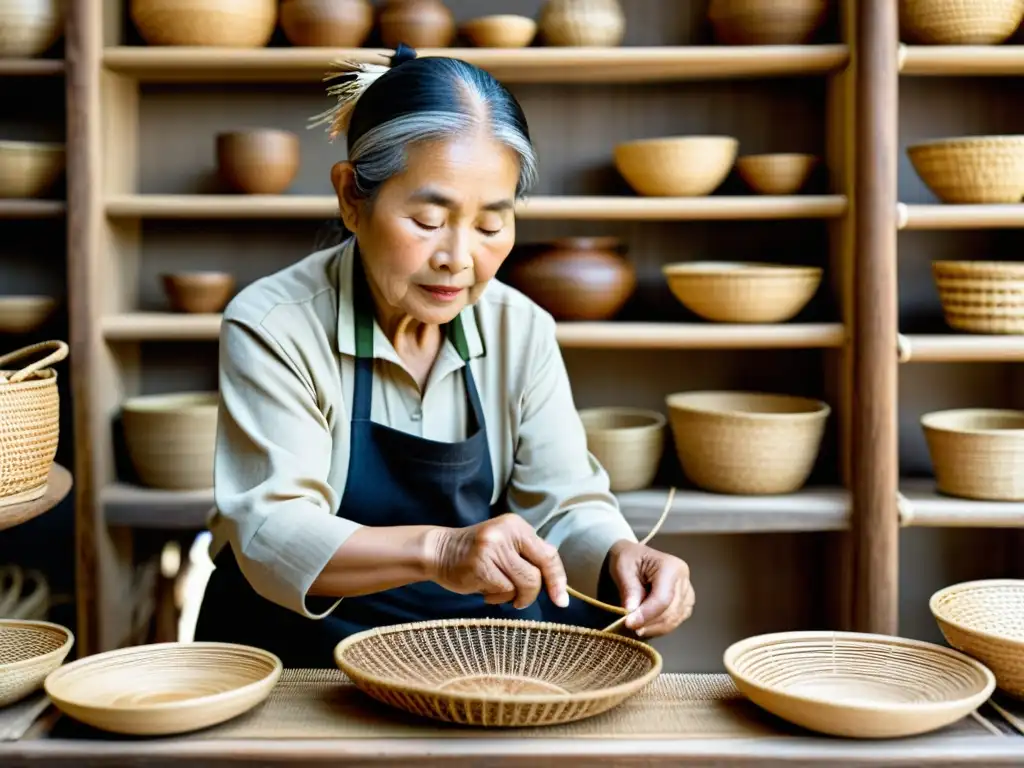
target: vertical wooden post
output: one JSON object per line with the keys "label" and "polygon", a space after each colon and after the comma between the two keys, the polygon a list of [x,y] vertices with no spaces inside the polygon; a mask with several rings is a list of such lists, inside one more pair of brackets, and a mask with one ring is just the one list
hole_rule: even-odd
{"label": "vertical wooden post", "polygon": [[854,628],[859,631],[895,634],[898,630],[898,462],[897,401],[898,395],[896,347],[898,327],[897,235],[898,69],[898,5],[891,0],[860,0],[856,4],[856,136],[857,156],[855,182],[857,199],[855,219],[857,243],[854,288],[853,441],[851,463],[853,500],[854,566]]}

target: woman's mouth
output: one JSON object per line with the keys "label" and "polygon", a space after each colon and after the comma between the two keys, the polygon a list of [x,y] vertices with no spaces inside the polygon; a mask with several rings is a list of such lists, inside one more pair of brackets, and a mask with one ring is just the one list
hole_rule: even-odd
{"label": "woman's mouth", "polygon": [[420,287],[429,295],[433,298],[439,301],[448,302],[453,300],[459,296],[464,289],[455,287],[445,286],[433,286],[421,285]]}

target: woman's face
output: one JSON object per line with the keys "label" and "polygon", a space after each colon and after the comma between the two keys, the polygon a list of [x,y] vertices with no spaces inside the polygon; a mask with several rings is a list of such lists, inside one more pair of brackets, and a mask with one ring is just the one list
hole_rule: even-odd
{"label": "woman's face", "polygon": [[357,236],[372,292],[385,315],[397,317],[409,316],[425,324],[443,324],[453,319],[464,307],[475,302],[513,248],[515,233],[514,196],[519,176],[518,155],[486,134],[480,134],[416,145],[409,149],[405,171],[384,183],[372,205],[354,198],[352,167],[347,163],[339,163],[331,170],[345,225]]}

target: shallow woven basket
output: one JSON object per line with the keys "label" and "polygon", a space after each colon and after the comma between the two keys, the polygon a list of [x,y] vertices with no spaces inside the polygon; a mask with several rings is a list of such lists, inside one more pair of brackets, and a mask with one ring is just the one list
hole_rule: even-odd
{"label": "shallow woven basket", "polygon": [[614,162],[620,174],[638,194],[646,196],[676,196],[685,197],[709,195],[723,183],[733,167],[739,144],[736,138],[725,136],[686,136],[645,139],[621,143],[614,147]]}
{"label": "shallow woven basket", "polygon": [[947,324],[954,329],[967,332],[998,334],[1024,334],[1024,262],[960,261],[934,261],[932,271]]}
{"label": "shallow woven basket", "polygon": [[663,273],[674,296],[687,308],[704,319],[716,322],[751,323],[779,323],[791,319],[804,308],[817,291],[824,271],[819,267],[790,266],[751,262],[715,262],[707,261],[664,265]]}
{"label": "shallow woven basket", "polygon": [[585,429],[588,449],[597,459],[609,475],[611,490],[615,492],[632,491],[649,487],[654,479],[663,453],[665,428],[667,421],[664,415],[656,411],[624,407],[602,407],[581,410],[579,414]]}
{"label": "shallow woven basket", "polygon": [[992,45],[1004,42],[1012,36],[1019,26],[1024,15],[1024,0],[899,0],[899,20],[902,36],[909,42],[924,44],[953,45],[957,44]]}
{"label": "shallow woven basket", "polygon": [[278,0],[130,0],[130,15],[141,36],[149,45],[214,46],[241,48],[263,47],[271,40],[278,18]]}
{"label": "shallow woven basket", "polygon": [[29,141],[15,141],[5,140],[0,142],[0,198],[38,198],[50,190],[66,167],[66,153],[64,144]]}
{"label": "shallow woven basket", "polygon": [[935,593],[929,601],[929,608],[946,640],[951,646],[983,663],[993,671],[999,688],[1016,699],[1024,699],[1024,580],[996,579],[967,582],[950,586]]}
{"label": "shallow woven basket", "polygon": [[267,698],[281,676],[282,662],[277,656],[261,649],[235,644],[202,642],[176,643],[171,642],[130,647],[85,657],[61,667],[46,678],[45,689],[55,706],[70,717],[97,728],[116,733],[135,735],[167,735],[187,732],[219,724],[250,710]]}
{"label": "shallow woven basket", "polygon": [[841,632],[788,632],[752,637],[731,645],[724,654],[724,665],[740,691],[758,706],[792,723],[821,733],[850,738],[891,738],[911,736],[936,730],[964,718],[988,699],[995,687],[995,677],[984,665],[960,653],[934,644],[890,636]]}
{"label": "shallow woven basket", "polygon": [[559,624],[510,620],[447,620],[414,623],[368,630],[345,639],[334,649],[337,666],[364,692],[383,703],[421,716],[464,725],[505,727],[544,726],[583,719],[610,710],[651,682],[662,670],[662,658],[656,650],[638,641],[606,632]]}
{"label": "shallow woven basket", "polygon": [[[68,353],[68,345],[60,341],[48,341],[26,347],[0,357],[0,506],[22,503],[43,497],[47,489],[47,478],[57,450],[59,439],[59,397],[56,372],[47,366],[64,359]],[[4,367],[17,360],[31,356],[42,350],[53,350],[45,357],[19,369],[9,370]]]}
{"label": "shallow woven basket", "polygon": [[923,414],[921,422],[934,469],[937,487],[940,492],[956,497],[996,501],[1024,501],[1024,411],[1003,409],[954,409]]}
{"label": "shallow woven basket", "polygon": [[39,689],[48,675],[62,664],[73,646],[74,637],[70,630],[56,624],[42,621],[11,619],[0,619],[0,707],[15,703]]}
{"label": "shallow woven basket", "polygon": [[670,394],[666,400],[678,458],[685,473],[698,487],[711,492],[748,495],[793,493],[805,484],[814,466],[831,409],[826,403],[808,398],[769,393],[697,391]]}
{"label": "shallow woven basket", "polygon": [[917,144],[907,148],[908,157],[923,182],[942,202],[954,204],[999,204],[1020,203],[1024,194],[1024,135],[984,136],[941,139]]}

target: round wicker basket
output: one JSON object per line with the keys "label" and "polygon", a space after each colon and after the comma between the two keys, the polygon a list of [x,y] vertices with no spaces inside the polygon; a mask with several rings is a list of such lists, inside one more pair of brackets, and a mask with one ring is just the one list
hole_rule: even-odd
{"label": "round wicker basket", "polygon": [[908,42],[937,45],[996,45],[1009,39],[1018,28],[1024,15],[1024,0],[917,0],[899,0],[899,20],[901,32]]}
{"label": "round wicker basket", "polygon": [[40,688],[48,674],[61,665],[73,646],[74,637],[70,630],[53,623],[35,620],[0,619],[0,707],[15,703]]}
{"label": "round wicker basket", "polygon": [[979,409],[946,410],[924,414],[920,419],[934,469],[938,490],[951,496],[993,501],[1024,501],[1024,411],[1003,409]]}
{"label": "round wicker basket", "polygon": [[363,692],[386,704],[420,716],[463,725],[501,727],[546,726],[583,719],[610,710],[651,682],[662,670],[662,658],[656,650],[636,640],[586,628],[549,623],[498,619],[427,621],[368,630],[345,639],[335,648],[335,663]]}
{"label": "round wicker basket", "polygon": [[994,579],[960,583],[938,591],[930,598],[929,608],[947,642],[954,648],[978,660],[993,671],[999,688],[1015,698],[1024,700],[1024,580]]}
{"label": "round wicker basket", "polygon": [[665,428],[667,421],[664,415],[656,411],[625,407],[598,407],[580,410],[579,414],[585,430],[588,448],[609,475],[610,487],[613,492],[631,491],[648,488],[654,480],[663,453]]}
{"label": "round wicker basket", "polygon": [[759,706],[781,718],[814,731],[850,738],[894,738],[921,734],[944,727],[968,715],[988,699],[995,687],[995,678],[987,667],[963,654],[935,644],[884,635],[841,632],[806,631],[754,636],[731,645],[724,654],[724,665],[742,693]]}
{"label": "round wicker basket", "polygon": [[1024,135],[966,137],[937,139],[907,147],[908,157],[922,181],[942,202],[950,204],[1001,204],[1020,203],[1024,194]]}
{"label": "round wicker basket", "polygon": [[993,334],[1024,334],[1024,262],[964,261],[941,260],[932,263],[932,271],[947,324],[953,329],[967,332]]}
{"label": "round wicker basket", "polygon": [[[59,397],[56,372],[47,366],[64,359],[68,353],[68,344],[60,341],[48,341],[28,346],[0,357],[0,506],[24,503],[42,497],[47,489],[47,478],[57,450],[59,438]],[[17,370],[8,370],[4,367],[18,359],[49,349],[53,350],[46,357]]]}

